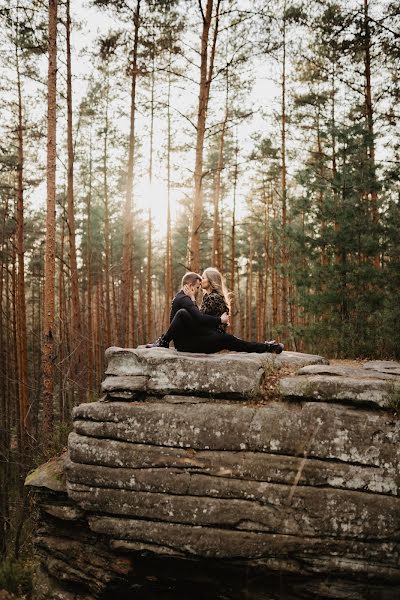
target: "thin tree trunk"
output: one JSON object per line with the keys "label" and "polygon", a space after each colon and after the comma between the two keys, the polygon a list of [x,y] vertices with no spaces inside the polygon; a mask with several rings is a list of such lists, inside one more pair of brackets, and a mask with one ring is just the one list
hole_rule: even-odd
{"label": "thin tree trunk", "polygon": [[76,251],[74,203],[74,152],[73,143],[72,88],[71,55],[71,33],[70,0],[66,0],[66,33],[67,65],[67,146],[68,158],[67,181],[67,207],[69,242],[69,256],[71,288],[72,320],[71,318],[72,332],[71,340],[73,345],[71,355],[71,373],[73,380],[79,384],[83,366],[83,357],[81,315],[78,274]]}
{"label": "thin tree trunk", "polygon": [[63,374],[65,370],[64,363],[67,357],[66,346],[67,340],[65,336],[65,325],[67,318],[65,308],[65,291],[64,270],[63,266],[64,256],[65,224],[65,220],[63,217],[62,222],[61,234],[60,253],[58,280],[58,294],[59,320],[59,364],[63,366],[60,370],[60,379],[58,388],[59,402],[59,417],[61,422],[64,422],[65,412],[66,414],[64,380]]}
{"label": "thin tree trunk", "polygon": [[214,204],[213,227],[213,239],[212,262],[215,267],[221,271],[223,270],[223,260],[222,237],[220,218],[220,206],[221,184],[221,174],[223,166],[223,156],[225,132],[228,118],[228,109],[226,105],[224,121],[223,121],[219,143],[217,167],[215,175],[214,194]]}
{"label": "thin tree trunk", "polygon": [[235,161],[233,183],[233,203],[232,212],[231,235],[231,257],[230,268],[231,266],[230,275],[230,286],[232,294],[231,298],[230,315],[230,326],[233,333],[235,332],[235,311],[236,307],[235,292],[235,275],[237,266],[236,263],[236,210],[237,192],[238,170],[238,144],[237,133],[236,133],[235,156]]}
{"label": "thin tree trunk", "polygon": [[29,384],[28,369],[27,344],[26,306],[25,297],[24,245],[24,191],[23,187],[24,165],[22,97],[21,83],[19,65],[19,56],[18,47],[16,46],[17,87],[18,97],[18,150],[17,183],[16,222],[16,249],[18,262],[17,295],[18,306],[17,310],[19,363],[19,409],[20,431],[20,447],[22,456],[26,459],[29,452],[28,444],[31,433],[31,416],[29,410],[29,401],[28,388]]}
{"label": "thin tree trunk", "polygon": [[[169,316],[169,312],[167,307],[169,307],[173,296],[173,278],[172,255],[172,242],[171,219],[171,166],[172,138],[171,115],[171,109],[170,105],[171,99],[171,77],[170,68],[168,69],[168,85],[167,108],[167,221],[166,244],[165,275],[165,305],[166,309],[164,313],[163,324],[163,329],[167,327]],[[172,65],[169,62],[169,68]]]}
{"label": "thin tree trunk", "polygon": [[144,293],[143,286],[144,288],[143,279],[143,274],[141,270],[139,278],[138,291],[138,328],[139,344],[143,343],[144,339],[144,322],[145,318],[144,309]]}
{"label": "thin tree trunk", "polygon": [[121,286],[120,293],[119,342],[122,347],[125,346],[128,332],[126,326],[128,311],[129,300],[127,296],[127,291],[129,288],[129,281],[132,276],[131,263],[132,258],[133,228],[133,187],[135,147],[135,124],[136,102],[136,92],[138,68],[137,65],[140,17],[140,10],[141,0],[137,0],[134,16],[134,39],[131,72],[131,100],[129,144],[127,174],[127,183],[124,216],[123,247],[122,263]]}
{"label": "thin tree trunk", "polygon": [[[378,197],[376,189],[376,175],[375,152],[374,121],[374,114],[372,96],[371,71],[371,34],[369,20],[369,0],[364,0],[364,25],[365,47],[364,61],[365,67],[365,108],[366,114],[368,135],[367,152],[371,174],[369,178],[369,191],[371,206],[372,220],[375,225],[378,221]],[[378,268],[380,267],[379,252],[374,258],[374,265]]]}
{"label": "thin tree trunk", "polygon": [[[277,253],[276,248],[277,242],[276,235],[273,234],[272,245],[271,268],[271,274],[272,296],[272,328],[276,327],[278,320],[278,284],[277,261]],[[276,221],[276,209],[273,205],[273,220]]]}
{"label": "thin tree trunk", "polygon": [[[331,119],[332,141],[332,171],[333,193],[335,212],[337,215],[339,212],[339,197],[337,183],[337,164],[336,141],[336,102],[335,79],[335,66],[334,64],[332,69],[331,92],[332,97],[331,108]],[[339,233],[339,223],[337,217],[335,217],[334,228],[337,238]],[[335,263],[340,264],[341,257],[340,252],[337,248],[335,255]],[[304,226],[304,218],[303,220],[303,228]]]}
{"label": "thin tree trunk", "polygon": [[86,257],[87,279],[87,331],[88,341],[87,345],[88,353],[87,382],[89,394],[91,394],[94,389],[94,379],[93,375],[95,368],[93,333],[92,289],[92,260],[91,237],[91,211],[92,189],[92,142],[91,133],[90,131],[89,152],[89,187],[86,199]]}
{"label": "thin tree trunk", "polygon": [[152,336],[152,213],[150,207],[148,211],[147,236],[147,254],[146,277],[146,326],[145,337],[151,342]]}
{"label": "thin tree trunk", "polygon": [[270,320],[269,315],[267,312],[269,287],[268,283],[271,270],[270,251],[270,234],[269,211],[269,204],[272,199],[268,190],[266,191],[264,185],[263,189],[264,211],[264,252],[265,262],[264,279],[265,283],[264,285],[263,304],[262,317],[263,327],[262,334],[266,340],[270,338]]}
{"label": "thin tree trunk", "polygon": [[281,296],[282,316],[282,321],[285,330],[285,334],[287,333],[288,317],[287,313],[288,309],[288,288],[287,269],[288,265],[287,246],[287,180],[286,153],[286,0],[285,0],[283,10],[284,10],[283,23],[283,45],[281,91],[282,91],[281,106],[281,174],[282,230],[281,242],[282,270],[282,292]]}
{"label": "thin tree trunk", "polygon": [[[0,470],[0,524],[3,534],[0,538],[0,555],[3,559],[7,553],[8,534],[10,529],[9,510],[9,489],[10,461],[10,433],[11,429],[9,419],[9,408],[10,404],[9,389],[9,379],[10,375],[9,364],[9,335],[8,328],[9,312],[8,308],[9,304],[9,283],[8,266],[7,262],[3,262],[3,257],[7,257],[7,246],[5,242],[5,229],[8,212],[8,199],[5,197],[4,215],[2,227],[2,235],[0,249],[0,371],[3,375],[3,383],[0,387],[0,450],[2,458],[2,467]],[[3,298],[3,291],[5,291],[5,302]]]}
{"label": "thin tree trunk", "polygon": [[48,444],[52,428],[53,416],[54,367],[55,351],[54,329],[55,313],[55,231],[56,227],[55,216],[56,172],[56,87],[57,65],[57,0],[49,0],[48,27],[48,122],[47,147],[47,209],[45,255],[45,279],[43,333],[42,368],[43,378],[43,420],[41,441],[44,445]]}
{"label": "thin tree trunk", "polygon": [[201,41],[201,54],[200,75],[199,98],[198,102],[197,123],[196,154],[194,176],[194,193],[193,214],[190,243],[189,247],[190,251],[190,267],[192,271],[198,272],[200,268],[200,230],[202,222],[203,202],[202,186],[203,172],[203,155],[207,113],[209,96],[213,72],[215,54],[219,23],[219,12],[221,0],[217,0],[213,38],[211,49],[209,52],[209,35],[212,18],[213,4],[214,0],[207,0],[205,13],[202,8],[201,0],[199,0],[199,4],[203,21],[203,27]]}
{"label": "thin tree trunk", "polygon": [[247,326],[246,331],[246,335],[248,339],[252,339],[253,333],[253,272],[254,250],[253,233],[251,230],[249,233],[250,243],[249,256],[247,276],[247,291],[246,314],[246,320]]}
{"label": "thin tree trunk", "polygon": [[[321,233],[321,240],[323,245],[321,249],[321,256],[320,258],[322,267],[326,267],[328,265],[328,261],[325,247],[326,225],[326,220],[324,214],[324,194],[322,186],[319,186],[318,195],[318,201],[320,213]],[[323,153],[321,137],[320,124],[320,113],[318,108],[316,117],[317,139],[318,159],[319,163],[318,167],[320,179],[321,183],[324,179]]]}
{"label": "thin tree trunk", "polygon": [[109,118],[108,112],[109,108],[109,90],[110,92],[108,65],[107,67],[105,93],[105,115],[104,136],[103,159],[103,177],[104,199],[104,234],[105,238],[104,242],[105,268],[105,288],[106,310],[105,328],[106,338],[106,345],[108,348],[111,344],[111,328],[112,324],[111,309],[110,274],[111,241],[110,236],[109,203],[108,168],[108,140]]}
{"label": "thin tree trunk", "polygon": [[152,199],[153,169],[153,144],[154,122],[154,102],[155,80],[155,62],[154,49],[153,47],[151,86],[151,101],[150,124],[150,139],[149,162],[149,189],[150,193],[148,215],[148,231],[147,264],[146,289],[146,335],[150,342],[152,337],[152,209],[151,205]]}

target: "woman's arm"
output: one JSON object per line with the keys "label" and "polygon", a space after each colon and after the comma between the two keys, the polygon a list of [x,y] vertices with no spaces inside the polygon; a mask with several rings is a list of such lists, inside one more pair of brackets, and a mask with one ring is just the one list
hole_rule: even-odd
{"label": "woman's arm", "polygon": [[216,316],[220,316],[224,313],[228,313],[229,311],[224,299],[222,296],[216,293],[212,293],[204,296],[200,309],[204,314],[212,315]]}
{"label": "woman's arm", "polygon": [[220,318],[222,314],[211,314],[200,311],[196,304],[187,296],[180,298],[180,304],[179,308],[185,308],[191,315],[194,319],[204,325],[215,327],[221,324],[221,320]]}

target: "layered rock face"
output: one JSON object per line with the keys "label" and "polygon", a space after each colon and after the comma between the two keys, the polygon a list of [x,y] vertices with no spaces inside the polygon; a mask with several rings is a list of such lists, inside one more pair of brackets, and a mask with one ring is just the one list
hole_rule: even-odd
{"label": "layered rock face", "polygon": [[107,350],[108,364],[101,400],[74,408],[74,431],[70,434],[68,457],[57,465],[66,475],[66,483],[55,490],[43,482],[42,470],[32,475],[29,484],[42,489],[42,519],[35,543],[43,566],[37,598],[109,598],[116,590],[130,598],[221,598],[280,599],[283,588],[290,598],[398,598],[400,593],[399,539],[400,535],[400,419],[393,413],[400,396],[400,363],[373,362],[356,369],[329,366],[322,357],[286,352],[278,356],[249,354],[192,355],[171,350],[113,349]]}

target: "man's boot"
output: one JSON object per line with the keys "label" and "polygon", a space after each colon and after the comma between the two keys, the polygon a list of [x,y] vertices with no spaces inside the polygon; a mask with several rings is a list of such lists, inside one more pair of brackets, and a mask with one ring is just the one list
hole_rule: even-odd
{"label": "man's boot", "polygon": [[155,342],[146,344],[146,348],[169,348],[169,343],[164,336],[164,334],[162,334]]}
{"label": "man's boot", "polygon": [[267,349],[266,351],[270,353],[281,354],[284,349],[284,344],[276,342],[275,340],[268,340],[270,341],[265,341],[265,346],[266,344]]}

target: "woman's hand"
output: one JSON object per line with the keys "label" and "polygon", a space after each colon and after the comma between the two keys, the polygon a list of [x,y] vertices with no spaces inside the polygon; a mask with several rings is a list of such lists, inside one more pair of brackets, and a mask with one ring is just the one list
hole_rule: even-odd
{"label": "woman's hand", "polygon": [[222,324],[226,324],[229,325],[229,317],[227,313],[226,312],[222,314],[220,318]]}
{"label": "woman's hand", "polygon": [[193,302],[195,302],[195,297],[193,289],[187,284],[183,286],[183,292],[190,297]]}

